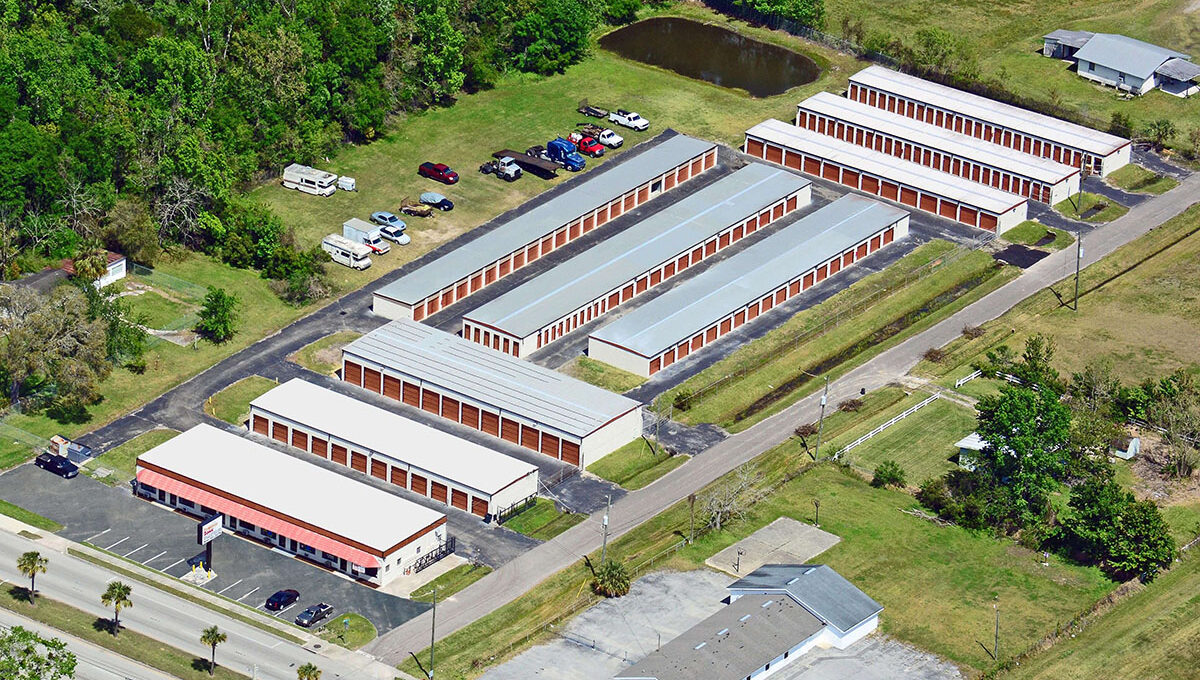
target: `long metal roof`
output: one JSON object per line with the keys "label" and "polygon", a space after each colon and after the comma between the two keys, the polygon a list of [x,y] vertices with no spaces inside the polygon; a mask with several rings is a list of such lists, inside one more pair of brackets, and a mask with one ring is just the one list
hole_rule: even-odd
{"label": "long metal roof", "polygon": [[917,188],[923,191],[998,214],[1002,214],[1025,202],[1025,198],[956,176],[815,132],[773,119],[769,119],[747,130],[747,135],[809,153],[876,176]]}
{"label": "long metal roof", "polygon": [[657,356],[681,341],[707,328],[735,310],[777,289],[799,275],[905,217],[909,213],[900,208],[854,194],[849,194],[800,219],[592,333],[592,337],[649,358]]}
{"label": "long metal roof", "polygon": [[619,233],[467,314],[464,319],[483,323],[521,338],[529,336],[640,275],[703,243],[723,230],[742,222],[812,183],[791,172],[759,163],[752,163]]}
{"label": "long metal roof", "polygon": [[820,92],[798,104],[798,110],[824,115],[896,138],[995,168],[1023,177],[1054,185],[1078,173],[1079,169],[1047,159],[1022,153],[1015,153],[1012,149],[965,134],[926,123],[827,92]]}
{"label": "long metal roof", "polygon": [[484,267],[643,184],[650,181],[692,158],[715,147],[714,143],[677,134],[644,150],[638,149],[627,158],[608,164],[569,183],[567,189],[431,262],[378,289],[376,293],[387,298],[414,305]]}
{"label": "long metal roof", "polygon": [[727,587],[732,594],[771,594],[777,592],[784,592],[819,618],[828,622],[844,633],[883,611],[882,606],[827,565],[807,564],[765,564]]}
{"label": "long metal roof", "polygon": [[1043,36],[1044,40],[1051,40],[1066,45],[1077,48],[1081,47],[1096,34],[1089,31],[1062,29],[1058,29]]}
{"label": "long metal roof", "polygon": [[398,319],[356,340],[345,348],[344,352],[421,379],[484,403],[581,438],[590,434],[614,419],[639,407],[636,401],[420,323]]}
{"label": "long metal roof", "polygon": [[1154,74],[1159,67],[1171,58],[1190,59],[1188,55],[1122,35],[1099,33],[1089,40],[1074,55],[1074,59],[1092,62],[1144,80]]}
{"label": "long metal roof", "polygon": [[1033,137],[1044,139],[1100,156],[1106,156],[1129,144],[1128,140],[1104,132],[1024,109],[872,64],[849,78],[850,82],[881,90],[1024,133]]}
{"label": "long metal roof", "polygon": [[536,471],[537,467],[488,448],[301,379],[295,378],[251,401],[251,406],[366,449],[409,464],[489,495]]}
{"label": "long metal roof", "polygon": [[380,551],[385,551],[444,517],[441,513],[229,432],[204,424],[200,424],[141,455],[139,459],[234,496]]}

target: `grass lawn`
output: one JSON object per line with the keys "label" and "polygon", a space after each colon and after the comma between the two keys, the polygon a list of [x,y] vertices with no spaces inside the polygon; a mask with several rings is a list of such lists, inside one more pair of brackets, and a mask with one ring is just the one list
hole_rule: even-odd
{"label": "grass lawn", "polygon": [[[318,631],[318,636],[348,649],[356,650],[377,638],[377,631],[374,625],[366,618],[356,613],[345,613],[336,615]],[[349,627],[343,622],[349,619]]]}
{"label": "grass lawn", "polygon": [[419,588],[411,595],[409,599],[422,602],[433,602],[432,592],[436,588],[438,600],[443,600],[464,589],[493,571],[491,567],[480,564],[463,564],[445,573]]}
{"label": "grass lawn", "polygon": [[[35,605],[27,604],[27,589],[16,585],[8,585],[0,596],[0,606],[126,657],[136,660],[182,680],[201,680],[209,678],[207,649],[203,655],[195,655],[162,643],[138,632],[122,629],[116,637],[110,633],[110,619],[102,618],[42,595],[37,596]],[[215,677],[230,680],[250,677],[224,667],[221,662],[221,655],[218,649]]]}
{"label": "grass lawn", "polygon": [[[920,363],[915,372],[936,377],[969,373],[969,364],[997,345],[1006,344],[1019,353],[1029,335],[1041,332],[1054,340],[1058,348],[1054,361],[1055,368],[1065,377],[1098,360],[1111,360],[1115,375],[1126,382],[1136,384],[1148,377],[1156,377],[1197,364],[1196,339],[1200,334],[1200,290],[1194,284],[1200,276],[1200,206],[1196,206],[1083,270],[1081,277],[1081,298],[1078,312],[1061,307],[1050,291],[1040,291],[995,320],[983,325],[986,334],[976,339],[959,338],[946,346],[947,358],[939,364]],[[1069,293],[1074,276],[1057,284],[1055,289]]]}
{"label": "grass lawn", "polygon": [[63,525],[4,500],[0,498],[0,514],[6,515],[27,524],[49,532],[56,532],[63,529]]}
{"label": "grass lawn", "polygon": [[506,521],[503,526],[536,539],[541,540],[549,540],[584,520],[586,515],[559,511],[555,506],[554,502],[549,499],[538,497],[532,505]]}
{"label": "grass lawn", "polygon": [[611,391],[618,393],[623,393],[644,383],[647,379],[582,355],[558,369],[564,373],[570,376]]}
{"label": "grass lawn", "polygon": [[1174,504],[1160,507],[1161,513],[1171,529],[1172,535],[1179,546],[1185,545],[1200,536],[1200,502]]}
{"label": "grass lawn", "polygon": [[1160,575],[1143,589],[1121,601],[1085,628],[1046,651],[1023,660],[1019,666],[999,676],[1005,680],[1082,680],[1096,678],[1138,678],[1144,680],[1172,680],[1197,677],[1200,666],[1200,576],[1200,557],[1193,550],[1169,571]]}
{"label": "grass lawn", "polygon": [[[877,353],[949,315],[1017,275],[1012,267],[999,267],[987,253],[976,250],[947,263],[918,281],[911,281],[911,274],[955,251],[953,246],[941,240],[923,245],[886,270],[860,280],[819,305],[805,309],[763,337],[747,344],[659,398],[670,401],[679,390],[699,391],[725,376],[740,375],[694,399],[689,411],[676,410],[675,418],[689,424],[712,422],[732,431],[744,430],[817,388],[820,380],[806,377],[802,370],[830,375],[831,380]],[[893,291],[865,310],[853,309],[863,298],[879,288]],[[811,334],[798,342],[796,337],[835,318],[841,322],[824,333]],[[970,281],[981,282],[969,289],[965,287]]]}
{"label": "grass lawn", "polygon": [[[975,429],[976,414],[973,410],[946,399],[938,399],[846,453],[841,459],[867,474],[872,474],[876,466],[888,459],[896,461],[905,472],[908,485],[917,486],[931,477],[940,476],[956,465],[949,459],[957,453],[954,443]],[[925,393],[917,392],[877,419],[884,422],[927,397]],[[831,443],[830,454],[838,450],[842,444],[852,441],[849,434]],[[852,432],[854,439],[875,427],[877,423],[872,422],[862,433]]]}
{"label": "grass lawn", "polygon": [[340,331],[309,344],[288,357],[288,359],[314,372],[329,376],[341,368],[341,348],[363,335],[353,331]]}
{"label": "grass lawn", "polygon": [[252,375],[228,386],[207,400],[204,407],[206,413],[217,418],[235,425],[240,425],[246,421],[249,416],[249,403],[256,398],[277,386],[275,381],[256,375]]}
{"label": "grass lawn", "polygon": [[155,329],[174,329],[183,327],[179,322],[192,314],[196,308],[187,306],[176,301],[170,300],[156,292],[148,291],[138,295],[125,296],[124,300],[128,302],[135,316],[145,314],[147,327]]}
{"label": "grass lawn", "polygon": [[1052,251],[1056,251],[1074,243],[1074,237],[1067,232],[1056,228],[1047,227],[1036,221],[1028,220],[1003,233],[1002,238],[1011,243],[1033,246],[1049,234],[1053,234],[1054,240],[1048,244],[1037,247]]}
{"label": "grass lawn", "polygon": [[1107,182],[1126,191],[1161,194],[1172,189],[1178,185],[1178,181],[1171,177],[1159,175],[1143,167],[1131,163],[1115,171],[1105,178]]}
{"label": "grass lawn", "polygon": [[644,438],[638,438],[588,466],[587,471],[631,490],[642,488],[688,461],[689,457],[681,454],[672,456],[664,452],[654,452]]}
{"label": "grass lawn", "polygon": [[[174,437],[180,433],[171,429],[155,429],[138,436],[108,451],[84,465],[83,472],[110,486],[129,481],[135,476],[136,457]],[[111,473],[103,477],[96,477],[95,471],[101,468],[111,470]]]}
{"label": "grass lawn", "polygon": [[[1127,213],[1127,208],[1105,197],[1087,192],[1080,194],[1073,195],[1052,207],[1068,218],[1097,223],[1109,222]],[[1084,217],[1090,210],[1102,204],[1106,206],[1096,212]]]}

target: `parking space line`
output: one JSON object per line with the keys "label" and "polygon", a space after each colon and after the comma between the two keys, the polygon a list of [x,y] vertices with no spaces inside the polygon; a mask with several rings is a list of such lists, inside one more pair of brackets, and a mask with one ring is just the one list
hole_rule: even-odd
{"label": "parking space line", "polygon": [[124,557],[128,557],[134,553],[148,546],[148,543],[141,545],[128,553],[125,554]]}
{"label": "parking space line", "polygon": [[259,587],[255,587],[255,588],[245,594],[236,600],[236,601],[240,602],[258,590],[259,590]]}
{"label": "parking space line", "polygon": [[127,540],[128,540],[129,536],[127,536],[104,548],[104,550],[109,551],[114,547]]}
{"label": "parking space line", "polygon": [[293,604],[279,611],[275,616],[279,616],[283,614],[292,608],[296,606],[297,603],[293,603]]}
{"label": "parking space line", "polygon": [[164,572],[185,561],[186,558],[181,558],[174,563],[163,569]]}
{"label": "parking space line", "polygon": [[85,539],[84,538],[84,542],[90,542],[94,539],[111,531],[111,527],[104,530]]}
{"label": "parking space line", "polygon": [[164,550],[156,555],[147,560],[141,563],[144,565],[146,565],[150,562],[160,557],[168,552]]}
{"label": "parking space line", "polygon": [[227,590],[233,587],[242,582],[243,579],[240,579],[221,590],[216,592],[219,594],[223,594]]}

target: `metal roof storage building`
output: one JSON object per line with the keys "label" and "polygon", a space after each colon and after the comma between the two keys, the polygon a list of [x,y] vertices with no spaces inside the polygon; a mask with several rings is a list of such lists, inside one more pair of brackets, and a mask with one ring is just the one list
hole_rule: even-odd
{"label": "metal roof storage building", "polygon": [[407,404],[582,468],[641,435],[641,414],[638,402],[414,321],[399,320],[389,323],[343,348],[343,380]]}
{"label": "metal roof storage building", "polygon": [[796,125],[846,141],[1044,203],[1056,204],[1079,190],[1079,169],[1050,160],[1012,151],[1006,147],[941,128],[826,92],[821,92],[798,104]]}
{"label": "metal roof storage building", "polygon": [[442,554],[448,539],[445,515],[402,498],[322,468],[224,430],[201,424],[142,454],[137,461],[138,494],[201,518],[221,513],[225,528],[375,585],[382,585]]}
{"label": "metal roof storage building", "polygon": [[600,316],[810,202],[812,183],[796,174],[756,162],[742,168],[474,310],[463,316],[463,337],[521,358]]}
{"label": "metal roof storage building", "polygon": [[1116,136],[885,68],[874,64],[851,76],[847,96],[858,101],[902,115],[989,141],[1032,155],[1050,159],[1075,167],[1086,167],[1090,173],[1105,176],[1130,161],[1131,142]]}
{"label": "metal roof storage building", "polygon": [[503,277],[715,166],[717,158],[716,144],[677,134],[635,151],[633,155],[570,183],[568,188],[437,259],[376,290],[373,297],[373,311],[388,318],[421,320],[493,283]]}
{"label": "metal roof storage building", "polygon": [[905,210],[850,193],[793,223],[591,334],[588,355],[592,358],[647,377],[667,367],[879,249],[907,235],[909,215]]}
{"label": "metal roof storage building", "polygon": [[746,131],[745,152],[751,155],[839,183],[901,204],[986,230],[1001,233],[1025,220],[1027,212],[1027,199],[888,155],[770,118]]}
{"label": "metal roof storage building", "polygon": [[414,492],[488,520],[506,509],[538,493],[536,466],[304,380],[294,379],[254,399],[250,405],[251,431]]}

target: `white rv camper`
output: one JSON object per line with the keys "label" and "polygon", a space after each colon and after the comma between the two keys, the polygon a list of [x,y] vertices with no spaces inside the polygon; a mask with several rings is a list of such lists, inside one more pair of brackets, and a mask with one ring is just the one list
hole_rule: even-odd
{"label": "white rv camper", "polygon": [[320,196],[329,196],[336,192],[337,175],[310,167],[293,163],[286,167],[283,172],[282,183],[284,187]]}
{"label": "white rv camper", "polygon": [[333,261],[354,269],[363,270],[371,266],[372,262],[369,255],[373,252],[367,245],[355,242],[340,235],[331,234],[322,239],[322,249],[330,255]]}

